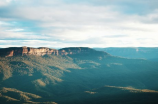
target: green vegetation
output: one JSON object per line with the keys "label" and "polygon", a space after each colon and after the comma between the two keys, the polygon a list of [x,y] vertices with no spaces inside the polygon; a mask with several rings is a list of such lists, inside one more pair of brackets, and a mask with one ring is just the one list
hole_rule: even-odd
{"label": "green vegetation", "polygon": [[[55,103],[62,104],[106,104],[104,103],[113,104],[144,104],[144,102],[151,103],[157,103],[158,92],[158,81],[157,83],[158,76],[157,63],[146,60],[140,59],[129,59],[117,57],[112,56],[104,52],[96,51],[88,49],[90,50],[90,52],[78,54],[74,54],[66,56],[57,56],[53,55],[37,56],[32,55],[28,56],[1,57],[0,58],[0,102],[4,104],[7,103],[16,104],[20,103],[26,104],[30,103],[41,104],[57,104]],[[115,87],[119,85],[121,87]],[[109,86],[104,87],[108,84]]]}

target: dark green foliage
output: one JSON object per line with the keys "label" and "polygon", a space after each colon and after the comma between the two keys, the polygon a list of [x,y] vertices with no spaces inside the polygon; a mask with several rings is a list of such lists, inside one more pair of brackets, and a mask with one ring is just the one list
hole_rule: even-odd
{"label": "dark green foliage", "polygon": [[[158,67],[157,63],[141,59],[129,59],[111,56],[105,52],[96,51],[88,48],[85,49],[88,50],[88,53],[72,54],[73,55],[63,56],[48,55],[42,56],[23,56],[5,57],[1,57],[0,60],[0,102],[4,104],[7,103],[17,104],[26,103],[42,103],[55,104],[55,102],[61,104],[116,104],[152,104],[157,103],[158,92],[132,92],[129,90],[120,89],[116,87],[104,87],[105,85],[126,87],[131,86],[137,89],[151,89],[146,91],[158,90]],[[70,49],[66,48],[66,51],[72,50],[70,47]]]}

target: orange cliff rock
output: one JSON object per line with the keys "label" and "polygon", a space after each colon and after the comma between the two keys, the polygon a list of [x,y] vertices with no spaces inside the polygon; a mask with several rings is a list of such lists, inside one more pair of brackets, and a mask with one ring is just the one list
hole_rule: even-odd
{"label": "orange cliff rock", "polygon": [[23,46],[25,47],[13,47],[0,49],[0,56],[7,57],[18,56],[33,55],[41,56],[46,55],[64,55],[79,54],[86,53],[88,54],[89,52],[93,52],[92,53],[96,51],[90,48],[84,47],[72,47],[60,49],[59,50],[47,48],[45,47],[35,48],[29,47]]}
{"label": "orange cliff rock", "polygon": [[58,55],[58,50],[47,48],[43,47],[39,48],[23,47],[10,47],[12,48],[8,48],[0,49],[0,56],[3,56],[8,57],[20,55],[20,56],[29,55],[35,55],[42,56],[47,54],[51,54]]}

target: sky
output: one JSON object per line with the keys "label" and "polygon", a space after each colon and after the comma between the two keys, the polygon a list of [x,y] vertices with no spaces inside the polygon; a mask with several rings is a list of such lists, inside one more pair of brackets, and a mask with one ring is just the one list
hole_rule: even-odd
{"label": "sky", "polygon": [[0,48],[11,47],[19,47],[23,46],[34,47],[51,47],[55,48],[70,47],[158,47],[158,0],[0,0]]}

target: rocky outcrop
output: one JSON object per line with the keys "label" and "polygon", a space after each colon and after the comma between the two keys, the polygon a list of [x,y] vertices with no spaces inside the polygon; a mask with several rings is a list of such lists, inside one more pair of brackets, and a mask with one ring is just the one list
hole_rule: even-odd
{"label": "rocky outcrop", "polygon": [[35,55],[42,56],[47,54],[51,54],[58,55],[58,50],[48,48],[44,47],[37,48],[23,47],[22,51],[22,55]]}
{"label": "rocky outcrop", "polygon": [[92,52],[90,53],[95,52],[97,52],[95,50],[87,47],[71,47],[67,48],[63,48],[59,50],[59,54],[62,55],[73,54],[77,54],[88,53]]}
{"label": "rocky outcrop", "polygon": [[15,47],[0,49],[0,56],[10,57],[13,56],[17,56],[32,55],[42,56],[45,55],[66,55],[79,54],[83,54],[83,53],[85,54],[97,52],[95,50],[90,48],[84,47],[77,47],[63,48],[58,50],[54,49],[52,49],[44,47],[36,48],[28,47],[24,46],[26,47]]}
{"label": "rocky outcrop", "polygon": [[35,55],[42,56],[47,54],[51,54],[58,55],[58,50],[48,48],[42,47],[38,48],[24,47],[10,47],[12,48],[8,48],[0,49],[0,56],[11,57],[12,56],[16,56],[21,55],[19,56],[30,55]]}

